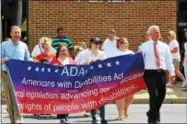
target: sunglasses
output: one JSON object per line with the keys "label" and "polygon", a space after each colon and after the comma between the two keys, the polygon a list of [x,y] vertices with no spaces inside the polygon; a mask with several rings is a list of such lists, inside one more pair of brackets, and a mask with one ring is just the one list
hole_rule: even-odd
{"label": "sunglasses", "polygon": [[94,42],[94,44],[99,45],[100,45],[102,44],[98,42]]}

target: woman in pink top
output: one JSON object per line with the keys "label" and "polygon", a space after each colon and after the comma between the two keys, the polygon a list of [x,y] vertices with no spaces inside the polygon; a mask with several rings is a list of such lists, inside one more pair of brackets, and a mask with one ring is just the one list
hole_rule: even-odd
{"label": "woman in pink top", "polygon": [[[50,64],[56,65],[59,66],[71,65],[75,65],[76,63],[70,56],[69,51],[66,44],[62,44],[57,50],[56,54],[56,58],[52,60]],[[68,114],[57,114],[57,119],[61,119],[63,122],[64,123],[68,123]]]}
{"label": "woman in pink top", "polygon": [[72,64],[70,65],[75,65],[76,63],[70,56],[69,51],[66,44],[62,44],[57,50],[56,54],[56,58],[53,59],[50,64],[61,66],[67,65]]}

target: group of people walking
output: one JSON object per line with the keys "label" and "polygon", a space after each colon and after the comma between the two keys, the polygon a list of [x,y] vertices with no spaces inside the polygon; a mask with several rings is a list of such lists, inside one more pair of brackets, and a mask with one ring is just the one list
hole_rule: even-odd
{"label": "group of people walking", "polygon": [[[7,106],[7,110],[10,117],[11,123],[22,123],[22,118],[18,111],[18,106],[15,99],[15,94],[13,94],[10,84],[8,80],[7,71],[5,67],[5,63],[10,59],[15,59],[19,60],[32,61],[36,63],[41,63],[50,64],[58,66],[73,65],[82,65],[89,64],[98,60],[102,60],[113,57],[131,54],[135,54],[136,53],[128,49],[129,45],[128,39],[124,37],[116,37],[116,33],[113,29],[109,31],[108,36],[104,42],[101,41],[99,37],[93,37],[88,41],[88,46],[83,42],[78,46],[74,46],[72,40],[68,37],[64,35],[64,29],[61,27],[57,29],[57,36],[52,39],[47,37],[43,37],[39,39],[39,43],[35,46],[31,54],[31,58],[28,48],[26,44],[20,41],[21,33],[21,29],[17,26],[11,26],[11,39],[1,44],[2,54],[1,58],[2,72],[2,76],[3,88],[6,100]],[[180,71],[180,62],[179,45],[176,39],[176,35],[174,31],[169,31],[168,34],[169,45],[159,40],[161,39],[160,30],[158,26],[154,25],[149,27],[148,31],[146,33],[146,42],[141,44],[136,52],[141,52],[143,56],[145,65],[144,69],[144,78],[148,91],[150,98],[149,102],[150,108],[146,114],[148,117],[148,123],[160,123],[160,109],[164,100],[166,92],[166,87],[172,87],[175,80],[175,74],[183,81],[182,87],[187,89],[187,81],[184,77]],[[122,120],[128,117],[128,109],[134,98],[134,95],[131,95],[124,98],[122,98],[116,101],[117,108],[118,112],[117,120]],[[92,121],[93,124],[97,124],[98,122],[96,116],[97,110],[99,114],[101,119],[101,124],[107,124],[107,121],[105,117],[105,108],[103,105],[102,107],[87,111],[87,116],[91,111]],[[183,62],[185,68],[185,76],[187,79],[187,42],[185,42],[185,56]],[[62,120],[63,118],[63,123],[68,123],[68,114],[58,114],[57,118]],[[169,82],[166,86],[166,70],[170,71],[169,72]],[[187,31],[185,34],[187,40]]]}

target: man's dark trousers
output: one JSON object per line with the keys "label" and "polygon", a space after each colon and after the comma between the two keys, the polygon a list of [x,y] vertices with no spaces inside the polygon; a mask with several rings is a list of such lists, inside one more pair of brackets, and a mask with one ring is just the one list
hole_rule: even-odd
{"label": "man's dark trousers", "polygon": [[154,123],[158,121],[160,121],[160,109],[165,98],[166,92],[166,72],[164,70],[160,69],[156,70],[145,70],[144,73],[144,78],[146,85],[148,89],[149,97],[149,104],[150,108],[148,112],[147,111],[148,121],[150,123]]}

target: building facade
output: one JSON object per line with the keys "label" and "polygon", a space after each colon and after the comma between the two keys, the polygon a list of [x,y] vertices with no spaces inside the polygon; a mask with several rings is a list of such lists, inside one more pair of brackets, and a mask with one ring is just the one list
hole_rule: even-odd
{"label": "building facade", "polygon": [[2,41],[6,38],[9,38],[10,36],[10,28],[12,25],[16,25],[21,27],[22,29],[22,38],[27,37],[27,19],[26,19],[28,15],[28,1],[26,0],[1,0],[1,29],[2,31],[0,41]]}
{"label": "building facade", "polygon": [[176,23],[177,19],[176,15],[177,7],[177,2],[174,0],[134,0],[134,2],[129,0],[124,2],[119,0],[111,2],[107,0],[103,1],[95,0],[29,0],[28,34],[29,42],[29,46],[31,50],[36,43],[37,39],[43,36],[54,37],[56,34],[56,29],[62,26],[64,29],[67,36],[71,37],[75,44],[82,41],[88,42],[91,36],[99,36],[103,40],[107,37],[107,33],[109,29],[115,29],[118,37],[127,37],[129,41],[130,45],[130,49],[137,50],[138,46],[140,42],[144,41],[144,35],[146,31],[150,25],[156,25],[160,26],[162,36],[165,42],[167,40],[167,36],[168,30],[172,30],[176,31],[177,24]]}

